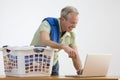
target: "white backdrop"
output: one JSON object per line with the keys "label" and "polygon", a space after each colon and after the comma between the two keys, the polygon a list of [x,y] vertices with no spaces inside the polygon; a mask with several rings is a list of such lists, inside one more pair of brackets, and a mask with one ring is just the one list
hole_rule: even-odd
{"label": "white backdrop", "polygon": [[[79,51],[82,62],[84,65],[85,55],[88,53],[112,53],[113,55],[112,61],[109,70],[108,75],[120,75],[120,58],[119,60],[120,54],[120,5],[120,0],[0,0],[0,47],[4,45],[19,46],[29,45],[33,37],[34,33],[40,24],[42,19],[46,17],[59,17],[61,9],[66,6],[69,5],[76,7],[79,10],[80,14],[80,19],[76,29],[77,41]],[[71,74],[76,74],[75,70],[72,64],[71,59],[68,58],[66,53],[63,52],[65,51],[61,51],[60,54],[60,75]]]}

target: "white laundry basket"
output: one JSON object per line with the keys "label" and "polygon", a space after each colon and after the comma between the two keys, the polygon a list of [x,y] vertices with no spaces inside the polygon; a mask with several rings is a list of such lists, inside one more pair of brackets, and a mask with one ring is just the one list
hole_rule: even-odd
{"label": "white laundry basket", "polygon": [[4,60],[5,72],[7,76],[25,77],[34,76],[50,76],[51,74],[52,69],[53,61],[54,52],[53,49],[46,47],[39,47],[27,46],[25,47],[5,47],[3,51],[4,53]]}

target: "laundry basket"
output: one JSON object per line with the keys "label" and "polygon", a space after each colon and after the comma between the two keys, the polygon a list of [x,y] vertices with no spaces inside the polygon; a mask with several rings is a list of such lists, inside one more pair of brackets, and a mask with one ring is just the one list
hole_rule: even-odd
{"label": "laundry basket", "polygon": [[22,77],[37,76],[50,76],[51,74],[52,69],[53,61],[54,52],[52,48],[44,47],[38,47],[28,46],[25,46],[21,47],[4,47],[3,54],[4,52],[4,64],[6,76],[11,76]]}

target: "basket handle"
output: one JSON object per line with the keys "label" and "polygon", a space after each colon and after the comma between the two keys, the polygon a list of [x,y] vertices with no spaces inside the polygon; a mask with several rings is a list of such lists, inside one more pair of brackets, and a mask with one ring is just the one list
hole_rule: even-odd
{"label": "basket handle", "polygon": [[36,47],[32,50],[37,53],[42,52],[44,52],[45,49],[44,48]]}
{"label": "basket handle", "polygon": [[3,47],[2,45],[2,48],[6,48],[6,52],[10,53],[9,52],[12,50],[7,49],[8,45],[4,45]]}

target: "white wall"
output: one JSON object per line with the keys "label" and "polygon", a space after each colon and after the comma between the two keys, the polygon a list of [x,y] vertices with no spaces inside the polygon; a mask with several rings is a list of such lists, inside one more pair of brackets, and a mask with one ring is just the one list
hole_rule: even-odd
{"label": "white wall", "polygon": [[[107,75],[120,75],[120,64],[119,60],[120,54],[120,31],[119,33],[120,27],[120,0],[0,0],[0,47],[7,44],[8,45],[13,45],[11,46],[18,45],[29,45],[36,30],[40,24],[41,20],[45,17],[51,16],[54,17],[59,17],[60,11],[64,6],[70,5],[75,6],[80,12],[80,20],[78,24],[78,26],[76,30],[78,47],[81,59],[82,59],[82,63],[84,64],[85,55],[88,53],[112,53],[113,55],[112,61],[109,70],[109,74]],[[70,60],[64,52],[65,51],[61,51],[60,54],[60,73],[61,75],[70,74],[76,74],[76,73],[72,65],[71,58]]]}

